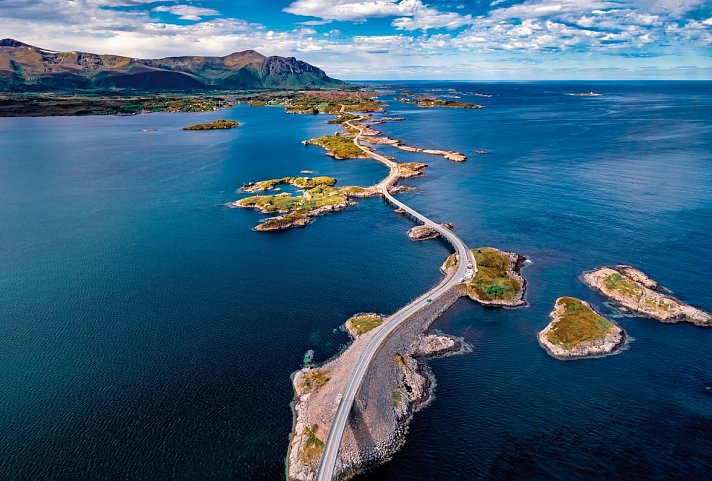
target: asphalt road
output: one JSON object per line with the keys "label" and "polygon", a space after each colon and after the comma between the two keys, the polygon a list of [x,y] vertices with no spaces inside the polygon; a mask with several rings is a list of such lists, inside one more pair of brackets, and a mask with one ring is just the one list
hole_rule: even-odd
{"label": "asphalt road", "polygon": [[316,479],[320,481],[332,481],[338,457],[339,448],[356,395],[373,358],[389,335],[414,314],[429,304],[428,298],[433,302],[460,282],[461,278],[465,277],[468,263],[472,264],[475,274],[476,266],[473,256],[462,240],[450,230],[431,220],[391,195],[388,189],[398,180],[396,163],[360,145],[359,140],[363,131],[362,127],[347,122],[348,125],[359,130],[353,142],[370,157],[383,163],[391,169],[389,175],[376,186],[387,200],[424,224],[439,232],[454,248],[459,260],[456,271],[448,276],[439,284],[386,319],[380,329],[361,354],[353,370],[338,406],[325,444]]}

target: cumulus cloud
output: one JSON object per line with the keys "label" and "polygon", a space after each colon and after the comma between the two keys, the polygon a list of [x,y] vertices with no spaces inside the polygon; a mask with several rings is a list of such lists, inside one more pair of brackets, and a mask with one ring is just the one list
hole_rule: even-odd
{"label": "cumulus cloud", "polygon": [[183,20],[199,21],[204,17],[221,15],[217,10],[189,5],[174,5],[172,6],[159,6],[151,9],[156,12],[166,12],[177,16]]}
{"label": "cumulus cloud", "polygon": [[325,20],[332,20],[362,22],[370,18],[389,17],[398,17],[391,23],[396,29],[410,31],[435,29],[439,28],[456,29],[471,22],[472,18],[471,14],[463,15],[453,12],[442,12],[425,4],[420,0],[296,0],[283,11],[297,15],[315,17]]}
{"label": "cumulus cloud", "polygon": [[[296,56],[324,68],[332,75],[350,78],[368,78],[376,71],[385,77],[468,78],[489,74],[501,78],[530,65],[543,65],[549,69],[561,59],[575,59],[580,67],[602,62],[622,69],[632,65],[669,65],[677,59],[697,59],[699,65],[709,65],[709,48],[712,44],[712,12],[708,3],[691,0],[494,0],[488,11],[477,17],[447,11],[434,0],[297,0],[288,7],[312,17],[290,29],[272,30],[268,26],[236,18],[224,18],[201,2],[134,0],[0,0],[0,30],[4,35],[54,50],[80,50],[144,57],[191,54],[224,55],[237,50],[254,49],[268,55]],[[339,20],[361,22],[373,17],[388,18],[392,26],[390,31],[355,36],[319,26]],[[682,57],[680,51],[697,52],[695,57]],[[174,17],[190,21],[177,22]],[[513,75],[526,78],[524,73]]]}

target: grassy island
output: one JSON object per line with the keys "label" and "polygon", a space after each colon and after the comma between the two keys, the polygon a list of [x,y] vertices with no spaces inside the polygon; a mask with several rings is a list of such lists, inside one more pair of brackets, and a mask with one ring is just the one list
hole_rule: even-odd
{"label": "grassy island", "polygon": [[413,99],[404,97],[398,99],[403,103],[415,105],[421,108],[430,108],[437,107],[471,109],[485,109],[483,105],[476,104],[457,101],[443,100],[435,98],[425,98]]}
{"label": "grassy island", "polygon": [[366,197],[378,194],[375,189],[356,186],[335,187],[337,180],[331,177],[320,176],[318,177],[287,177],[276,179],[270,179],[247,184],[242,187],[243,192],[258,192],[278,189],[277,186],[284,184],[291,184],[302,190],[295,193],[283,192],[254,195],[226,204],[230,207],[254,208],[265,214],[280,214],[266,219],[255,227],[255,231],[269,231],[282,230],[295,227],[303,227],[313,222],[315,217],[322,214],[343,209],[355,203],[349,197]]}
{"label": "grassy island", "polygon": [[292,195],[288,193],[281,193],[274,195],[260,195],[243,198],[237,202],[239,207],[252,207],[260,209],[264,213],[269,213],[305,210],[309,211],[325,207],[334,206],[338,204],[343,204],[347,201],[347,197],[334,187],[319,185],[304,191],[302,195]]}
{"label": "grassy island", "polygon": [[670,295],[668,291],[640,271],[630,266],[619,265],[614,268],[603,267],[591,272],[584,273],[582,277],[583,282],[606,297],[616,302],[622,310],[658,320],[664,322],[674,322],[687,321],[702,327],[712,327],[712,314],[689,305]]}
{"label": "grassy island", "polygon": [[354,337],[364,334],[381,325],[383,321],[383,317],[379,315],[371,313],[359,314],[349,319],[345,324],[346,330]]}
{"label": "grassy island", "polygon": [[557,308],[560,312],[558,318],[547,335],[547,339],[552,343],[560,345],[565,349],[569,350],[585,342],[595,341],[609,332],[615,326],[612,322],[596,313],[587,303],[572,297],[562,297],[557,300]]}
{"label": "grassy island", "polygon": [[308,141],[308,143],[318,145],[327,150],[327,154],[337,159],[366,158],[368,157],[364,151],[354,144],[353,139],[338,135],[326,135]]}
{"label": "grassy island", "polygon": [[[503,251],[493,248],[483,247],[471,250],[475,259],[476,272],[473,278],[463,284],[468,297],[482,304],[488,305],[511,306],[519,306],[524,304],[525,281],[519,272],[525,258],[517,253]],[[446,259],[441,268],[444,273],[451,273],[456,267],[458,263],[457,255],[453,254]]]}
{"label": "grassy island", "polygon": [[265,191],[274,189],[279,185],[286,184],[290,184],[301,189],[312,189],[318,186],[334,186],[337,182],[336,178],[324,176],[319,176],[315,177],[287,177],[265,180],[247,184],[243,186],[241,190],[245,192],[254,192]]}
{"label": "grassy island", "polygon": [[201,123],[188,126],[181,129],[186,131],[193,130],[211,130],[230,129],[238,127],[239,123],[233,120],[226,120],[216,120],[212,122],[206,123]]}
{"label": "grassy island", "polygon": [[555,308],[551,315],[552,320],[548,326],[538,334],[540,342],[552,356],[559,358],[566,358],[583,357],[608,354],[622,346],[625,341],[625,334],[619,326],[595,312],[587,302],[571,297],[562,297],[556,300]]}
{"label": "grassy island", "polygon": [[514,267],[511,255],[493,248],[472,249],[476,261],[477,271],[475,276],[467,285],[468,296],[487,302],[498,303],[515,301],[523,287],[522,282],[513,273]]}

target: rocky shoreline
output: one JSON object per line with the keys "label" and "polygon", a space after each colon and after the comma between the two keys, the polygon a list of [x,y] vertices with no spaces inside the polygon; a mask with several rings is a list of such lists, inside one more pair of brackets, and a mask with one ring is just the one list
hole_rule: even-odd
{"label": "rocky shoreline", "polygon": [[[627,344],[628,337],[623,329],[613,322],[599,315],[587,302],[573,298],[561,297],[556,300],[555,308],[550,314],[551,321],[537,336],[539,343],[551,357],[561,360],[566,360],[605,356],[615,354]],[[592,335],[585,339],[582,332],[599,331],[599,335]],[[576,317],[570,320],[572,308]]]}
{"label": "rocky shoreline", "polygon": [[425,240],[434,239],[440,237],[440,233],[434,229],[428,226],[424,225],[420,225],[414,227],[409,230],[407,234],[409,239],[413,241],[421,241]]}
{"label": "rocky shoreline", "polygon": [[655,319],[666,323],[689,322],[701,327],[712,327],[712,314],[697,308],[693,307],[666,293],[670,292],[642,272],[630,266],[619,265],[614,268],[604,267],[583,274],[581,279],[588,286],[614,302],[621,311]]}

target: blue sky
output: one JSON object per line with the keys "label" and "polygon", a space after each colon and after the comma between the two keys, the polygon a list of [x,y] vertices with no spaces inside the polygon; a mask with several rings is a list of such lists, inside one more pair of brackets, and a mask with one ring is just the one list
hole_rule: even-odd
{"label": "blue sky", "polygon": [[345,79],[441,79],[464,80],[616,79],[712,79],[712,0],[273,0],[0,0],[0,34],[52,50],[79,50],[143,57],[178,55],[225,55],[237,50],[254,49],[268,55],[295,56],[325,69],[330,75]]}

